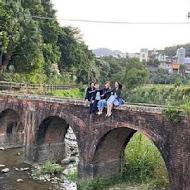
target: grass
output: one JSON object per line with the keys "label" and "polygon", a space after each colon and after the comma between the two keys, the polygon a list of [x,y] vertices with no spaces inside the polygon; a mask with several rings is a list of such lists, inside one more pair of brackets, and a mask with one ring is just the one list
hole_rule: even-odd
{"label": "grass", "polygon": [[74,181],[76,182],[78,177],[78,173],[76,172],[72,172],[74,173],[70,173],[66,175],[66,176],[69,180]]}
{"label": "grass", "polygon": [[32,172],[32,176],[37,177],[41,176],[42,175],[48,174],[53,175],[51,174],[59,173],[61,172],[63,168],[58,164],[56,164],[56,163],[49,160],[48,159],[45,163],[40,166],[37,166]]}
{"label": "grass", "polygon": [[132,183],[138,183],[142,184],[145,183],[148,187],[148,183],[152,187],[166,188],[167,189],[169,185],[168,173],[166,167],[165,168],[165,163],[160,153],[154,144],[147,138],[140,133],[136,133],[128,144],[125,150],[125,165],[123,171],[123,177],[124,181]]}
{"label": "grass", "polygon": [[165,165],[164,161],[160,153],[154,144],[147,138],[143,135],[137,132],[132,138],[128,144],[125,150],[125,155],[123,167],[122,171],[122,176],[110,179],[97,179],[90,181],[77,184],[79,190],[88,190],[117,189],[126,189],[126,187],[132,190],[133,188],[137,190],[163,190],[169,189],[169,185],[168,174]]}
{"label": "grass", "polygon": [[47,92],[46,95],[61,97],[65,97],[76,98],[83,98],[84,96],[84,91],[83,89],[75,88],[74,89],[68,90],[59,90],[51,92]]}
{"label": "grass", "polygon": [[104,179],[100,178],[92,180],[85,182],[78,183],[78,190],[101,190],[105,188],[110,187],[114,185],[120,183],[118,182],[122,182],[122,179],[119,177],[114,177],[116,178]]}

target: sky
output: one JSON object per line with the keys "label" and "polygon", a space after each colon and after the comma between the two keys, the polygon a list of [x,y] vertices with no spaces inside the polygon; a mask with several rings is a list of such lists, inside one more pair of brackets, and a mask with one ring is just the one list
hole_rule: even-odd
{"label": "sky", "polygon": [[[54,7],[57,11],[57,19],[72,19],[95,20],[99,20],[103,21],[107,20],[112,21],[137,22],[190,22],[190,21],[187,17],[188,12],[190,12],[190,0],[52,0]],[[141,48],[156,49],[163,49],[167,46],[170,46],[180,44],[190,43],[190,24],[182,25],[141,25],[143,24],[131,25],[105,24],[74,22],[60,20],[60,24],[63,26],[69,26],[78,27],[83,35],[83,39],[90,49],[103,48],[108,48],[114,50],[120,50],[125,53],[126,52],[130,53],[139,52]]]}

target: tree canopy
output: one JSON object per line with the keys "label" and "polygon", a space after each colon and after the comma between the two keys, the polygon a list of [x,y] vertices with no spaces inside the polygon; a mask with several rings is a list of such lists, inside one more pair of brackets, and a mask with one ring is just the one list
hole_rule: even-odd
{"label": "tree canopy", "polygon": [[[92,73],[90,71],[94,67],[93,62],[94,56],[83,41],[79,30],[72,27],[61,27],[57,21],[55,13],[56,13],[50,0],[43,1],[43,0],[20,0],[16,1],[0,1],[0,72],[2,73],[9,72],[9,66],[13,66],[16,73],[23,73],[40,75],[44,75],[45,79],[52,76],[51,66],[56,63],[61,72],[61,76],[64,77],[65,73],[71,73],[76,77],[76,81],[85,83],[92,77]],[[47,16],[52,18],[52,20],[40,19],[33,18],[37,15],[42,17]]]}
{"label": "tree canopy", "polygon": [[[144,66],[138,60],[134,59],[108,56],[108,57],[97,58],[83,41],[82,36],[78,28],[70,27],[71,26],[61,27],[56,18],[56,13],[50,0],[23,0],[9,1],[1,0],[0,5],[0,78],[11,78],[11,80],[19,80],[19,82],[46,83],[61,83],[67,81],[78,83],[87,84],[89,80],[98,81],[103,84],[104,82],[109,80],[113,83],[117,80],[121,81],[126,88],[132,88],[147,81],[148,73]],[[33,16],[50,17],[53,19],[40,19]]]}

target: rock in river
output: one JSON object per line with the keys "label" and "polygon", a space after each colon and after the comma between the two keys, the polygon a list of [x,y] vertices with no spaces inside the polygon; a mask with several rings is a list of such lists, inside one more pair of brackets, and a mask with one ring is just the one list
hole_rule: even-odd
{"label": "rock in river", "polygon": [[25,180],[21,179],[17,179],[17,182],[23,182]]}
{"label": "rock in river", "polygon": [[2,169],[1,172],[4,173],[10,172],[10,169],[8,168],[4,168],[6,169]]}
{"label": "rock in river", "polygon": [[64,169],[66,170],[63,170],[62,174],[67,175],[69,174],[69,170],[68,169]]}
{"label": "rock in river", "polygon": [[66,158],[64,159],[60,162],[64,165],[66,165],[70,163],[70,159]]}
{"label": "rock in river", "polygon": [[3,151],[4,151],[4,147],[0,147],[0,150]]}
{"label": "rock in river", "polygon": [[6,165],[1,165],[0,163],[0,168],[4,168],[5,166]]}

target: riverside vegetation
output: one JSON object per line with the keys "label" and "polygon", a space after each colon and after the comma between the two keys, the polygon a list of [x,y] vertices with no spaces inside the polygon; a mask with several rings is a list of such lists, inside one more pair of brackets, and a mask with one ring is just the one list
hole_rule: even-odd
{"label": "riverside vegetation", "polygon": [[[152,142],[147,138],[141,134],[137,132],[130,141],[127,146],[124,153],[124,157],[122,165],[122,171],[120,175],[114,178],[108,179],[96,179],[91,181],[85,182],[78,182],[78,190],[100,190],[104,189],[106,190],[112,187],[116,187],[120,189],[124,189],[129,186],[134,187],[139,190],[150,190],[154,189],[163,190],[169,189],[169,184],[167,171],[164,162],[160,153]],[[33,179],[41,179],[39,178],[47,179],[51,177],[55,177],[54,174],[61,174],[63,169],[60,165],[48,160],[40,166],[36,166],[32,173]],[[73,181],[77,181],[77,173],[75,172],[73,173],[69,173],[65,176],[69,179]]]}
{"label": "riverside vegetation", "polygon": [[147,138],[141,134],[137,132],[132,138],[128,144],[125,150],[124,158],[124,162],[122,167],[122,171],[121,175],[114,178],[105,180],[106,179],[98,179],[87,182],[81,183],[78,184],[78,190],[91,190],[114,189],[114,187],[117,189],[126,189],[128,187],[140,190],[150,190],[155,189],[160,190],[169,189],[169,184],[167,171],[162,157],[160,153],[152,142]]}

